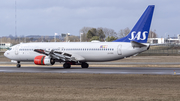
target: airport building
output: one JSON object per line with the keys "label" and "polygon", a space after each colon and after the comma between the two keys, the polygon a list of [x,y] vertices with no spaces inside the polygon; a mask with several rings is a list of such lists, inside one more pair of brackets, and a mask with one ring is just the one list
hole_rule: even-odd
{"label": "airport building", "polygon": [[148,43],[155,44],[161,44],[165,43],[165,39],[163,38],[148,38]]}
{"label": "airport building", "polygon": [[10,43],[0,43],[0,49],[10,48],[9,47],[13,45]]}
{"label": "airport building", "polygon": [[171,37],[166,39],[164,38],[148,38],[148,43],[155,44],[164,44],[168,43],[175,44],[180,44],[180,34],[178,34],[177,37]]}

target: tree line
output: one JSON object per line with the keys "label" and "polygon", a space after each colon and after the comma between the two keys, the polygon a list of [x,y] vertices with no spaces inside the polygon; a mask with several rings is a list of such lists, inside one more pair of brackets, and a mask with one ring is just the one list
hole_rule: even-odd
{"label": "tree line", "polygon": [[[115,30],[108,28],[104,28],[100,27],[98,28],[88,27],[84,27],[80,30],[81,36],[81,41],[84,42],[88,42],[94,40],[105,41],[110,42],[116,40],[116,39],[124,37],[129,34],[131,30],[128,27],[120,30],[118,33],[114,31]],[[156,30],[152,31],[151,29],[149,33],[149,38],[157,38]]]}
{"label": "tree line", "polygon": [[[100,27],[98,28],[88,27],[84,27],[80,30],[81,36],[81,41],[84,42],[89,42],[93,40],[98,40],[103,42],[104,41],[110,42],[115,40],[119,38],[125,37],[128,33],[129,35],[130,29],[128,27],[120,30],[119,32],[115,32],[114,30],[109,28],[104,28]],[[29,37],[23,37],[25,36],[18,37],[14,37],[11,35],[8,37],[0,37],[0,42],[7,43],[17,44],[21,42],[26,42],[24,43],[29,42],[54,42],[54,38],[50,38],[49,36],[41,36],[37,38]],[[79,36],[75,36],[71,35],[72,36],[68,36],[68,41],[73,42],[79,42],[80,40]],[[157,38],[156,30],[152,31],[152,29],[149,33],[149,38]],[[56,40],[56,42],[65,42],[66,38],[65,36],[64,40],[61,39],[57,37]]]}

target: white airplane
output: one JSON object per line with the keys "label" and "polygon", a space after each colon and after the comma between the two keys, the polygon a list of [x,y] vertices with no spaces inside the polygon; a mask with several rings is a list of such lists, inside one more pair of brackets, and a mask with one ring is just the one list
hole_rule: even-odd
{"label": "white airplane", "polygon": [[16,61],[18,69],[19,68],[21,67],[20,62],[29,62],[35,61],[33,62],[37,65],[54,65],[56,61],[57,62],[64,62],[63,68],[71,68],[71,65],[81,65],[82,68],[88,68],[89,66],[87,62],[102,62],[116,60],[121,59],[138,54],[149,49],[150,45],[147,43],[147,39],[149,34],[149,31],[153,14],[154,9],[155,5],[149,5],[134,27],[131,31],[127,36],[120,39],[118,39],[112,42],[101,42],[97,41],[87,42],[47,42],[27,43],[23,43],[13,46],[3,54],[5,56],[13,61]]}

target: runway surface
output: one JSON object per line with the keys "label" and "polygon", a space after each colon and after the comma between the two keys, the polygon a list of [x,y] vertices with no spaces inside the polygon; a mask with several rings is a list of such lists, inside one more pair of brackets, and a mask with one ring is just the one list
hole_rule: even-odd
{"label": "runway surface", "polygon": [[[180,62],[88,62],[88,64],[93,65],[180,65]],[[16,63],[8,62],[0,62],[0,64],[14,64]],[[21,64],[34,64],[34,62],[21,62]],[[55,63],[58,64],[62,64],[60,63]]]}
{"label": "runway surface", "polygon": [[164,74],[173,75],[180,75],[180,68],[166,68],[162,67],[160,68],[142,67],[111,67],[92,67],[85,69],[83,69],[79,67],[73,67],[70,69],[65,69],[61,67],[52,67],[48,66],[44,67],[23,67],[19,68],[13,67],[5,67],[1,66],[0,68],[0,72],[22,72],[39,73],[89,73],[94,74],[92,73],[99,74],[156,74],[160,75]]}

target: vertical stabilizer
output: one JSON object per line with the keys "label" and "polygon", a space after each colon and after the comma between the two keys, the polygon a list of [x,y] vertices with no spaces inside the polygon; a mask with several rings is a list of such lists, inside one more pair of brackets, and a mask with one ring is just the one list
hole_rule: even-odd
{"label": "vertical stabilizer", "polygon": [[112,42],[129,42],[133,41],[141,43],[146,43],[148,38],[149,32],[150,27],[153,14],[154,8],[156,6],[152,5],[149,5],[138,21],[133,28],[129,34],[125,37],[118,39]]}

